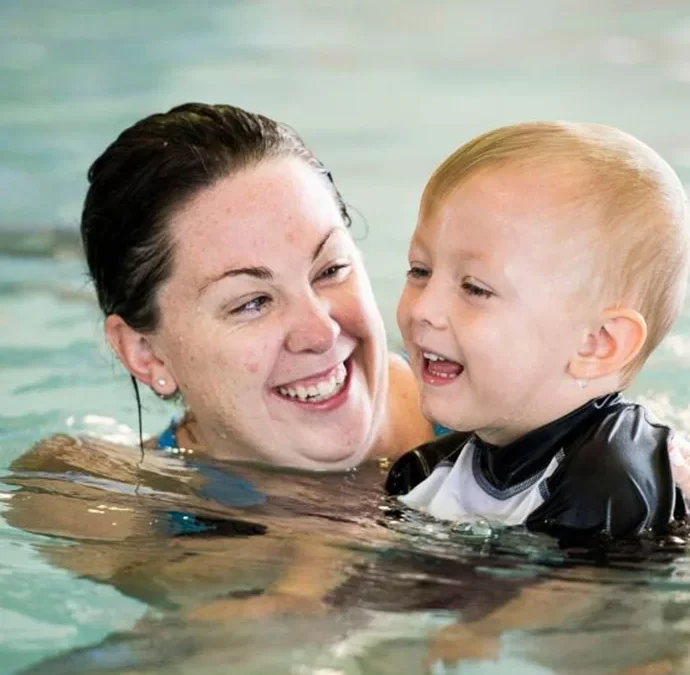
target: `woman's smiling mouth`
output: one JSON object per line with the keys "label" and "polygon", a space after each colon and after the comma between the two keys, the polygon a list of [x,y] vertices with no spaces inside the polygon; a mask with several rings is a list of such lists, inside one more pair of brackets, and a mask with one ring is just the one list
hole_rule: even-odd
{"label": "woman's smiling mouth", "polygon": [[332,401],[347,388],[349,377],[348,359],[322,374],[302,379],[274,388],[275,392],[282,398],[302,404],[314,405]]}

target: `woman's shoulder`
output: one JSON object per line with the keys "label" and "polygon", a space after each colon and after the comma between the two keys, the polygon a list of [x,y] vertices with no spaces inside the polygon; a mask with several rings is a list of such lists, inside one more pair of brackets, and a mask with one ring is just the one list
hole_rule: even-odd
{"label": "woman's shoulder", "polygon": [[[9,469],[14,475],[29,472],[55,475],[69,473],[100,476],[124,482],[135,482],[141,478],[142,473],[152,470],[158,473],[179,473],[184,464],[154,452],[146,452],[142,455],[140,448],[116,443],[95,437],[81,436],[59,433],[41,440],[11,462]],[[151,447],[158,447],[157,443]]]}
{"label": "woman's shoulder", "polygon": [[[396,386],[402,394],[407,398],[409,403],[413,406],[413,412],[421,416],[421,407],[419,399],[419,390],[418,385],[411,368],[409,357],[405,351],[389,353],[389,366],[391,373],[391,383],[396,377],[398,381],[396,385],[391,385],[392,389]],[[438,437],[452,432],[452,430],[437,423],[427,423],[425,430],[432,429],[432,437]]]}
{"label": "woman's shoulder", "polygon": [[117,457],[121,459],[132,453],[133,449],[96,438],[76,436],[64,433],[57,433],[39,441],[10,464],[10,470],[14,472],[21,472],[25,471],[59,473],[89,468],[94,465],[96,460]]}
{"label": "woman's shoulder", "polygon": [[392,457],[397,457],[411,448],[431,440],[434,436],[432,424],[422,415],[418,386],[408,361],[399,354],[391,352],[389,356],[389,385],[390,389],[389,406],[389,412],[394,430],[393,451],[387,454]]}

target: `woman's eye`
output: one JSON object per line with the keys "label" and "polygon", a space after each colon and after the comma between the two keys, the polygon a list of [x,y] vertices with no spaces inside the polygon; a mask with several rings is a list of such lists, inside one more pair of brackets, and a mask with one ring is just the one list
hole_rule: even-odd
{"label": "woman's eye", "polygon": [[430,276],[430,271],[425,268],[413,265],[411,265],[409,270],[406,273],[407,278],[411,280],[416,280],[425,279]]}
{"label": "woman's eye", "polygon": [[352,266],[348,263],[337,263],[329,266],[325,269],[317,276],[317,280],[328,280],[337,278],[345,275],[345,270],[347,270]]}
{"label": "woman's eye", "polygon": [[232,315],[236,315],[244,313],[258,313],[263,309],[271,302],[271,298],[265,295],[261,295],[254,298],[236,308],[232,309],[229,313]]}
{"label": "woman's eye", "polygon": [[462,287],[464,291],[468,294],[472,296],[484,298],[488,298],[494,295],[494,293],[486,288],[482,287],[470,282],[462,282]]}

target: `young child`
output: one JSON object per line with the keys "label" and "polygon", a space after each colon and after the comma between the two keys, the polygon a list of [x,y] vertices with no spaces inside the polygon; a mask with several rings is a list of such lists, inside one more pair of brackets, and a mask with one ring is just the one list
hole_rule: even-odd
{"label": "young child", "polygon": [[646,530],[664,531],[672,520],[686,513],[681,495],[677,500],[670,461],[674,433],[639,405],[620,396],[672,326],[682,307],[687,280],[690,213],[684,189],[671,167],[645,144],[616,129],[595,124],[525,123],[494,130],[462,146],[434,172],[423,193],[418,224],[410,246],[408,280],[398,308],[398,322],[421,388],[424,413],[432,420],[457,431],[406,454],[391,468],[386,489],[410,506],[442,519],[470,521],[480,518],[560,535],[573,532],[624,537]]}

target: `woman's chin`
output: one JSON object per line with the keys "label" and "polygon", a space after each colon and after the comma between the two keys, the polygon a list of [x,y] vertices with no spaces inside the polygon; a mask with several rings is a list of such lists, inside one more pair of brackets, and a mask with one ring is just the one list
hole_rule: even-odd
{"label": "woman's chin", "polygon": [[364,439],[361,443],[342,446],[342,439],[338,442],[335,438],[331,444],[326,437],[318,447],[300,450],[300,462],[303,468],[314,470],[341,470],[353,468],[365,461],[370,453],[370,449]]}
{"label": "woman's chin", "polygon": [[[305,402],[272,396],[269,402],[272,421],[266,420],[273,432],[270,439],[270,453],[274,464],[312,470],[339,470],[351,468],[366,460],[374,448],[378,425],[383,416],[381,411],[376,411],[364,375],[358,367],[348,371],[348,377],[342,390],[325,402]],[[256,428],[256,437],[266,432]],[[257,441],[258,448],[263,446]]]}

